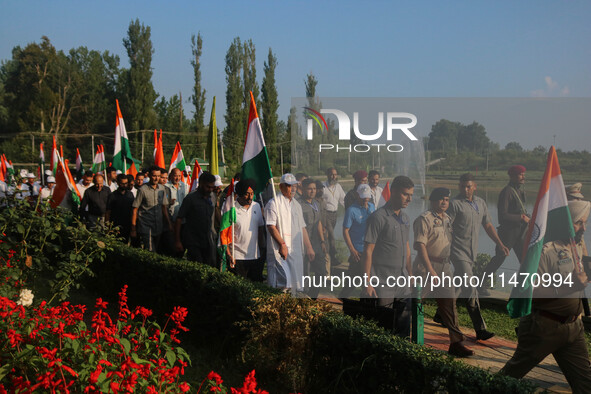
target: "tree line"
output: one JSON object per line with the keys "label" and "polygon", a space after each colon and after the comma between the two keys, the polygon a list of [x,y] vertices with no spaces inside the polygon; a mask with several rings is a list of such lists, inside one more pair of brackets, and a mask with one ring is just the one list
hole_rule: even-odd
{"label": "tree line", "polygon": [[[206,95],[201,68],[203,36],[199,33],[191,35],[191,62],[194,77],[191,97],[183,99],[181,92],[167,98],[157,93],[153,86],[152,58],[155,50],[152,44],[150,27],[135,19],[130,22],[126,36],[122,40],[129,62],[129,68],[122,67],[120,57],[106,50],[102,52],[82,46],[65,51],[56,49],[48,37],[43,36],[40,41],[13,48],[11,59],[4,60],[0,66],[0,135],[2,139],[0,150],[16,161],[36,161],[38,142],[50,142],[53,135],[63,145],[66,155],[87,140],[84,135],[104,136],[106,141],[96,141],[111,147],[116,113],[115,98],[119,99],[128,131],[147,131],[145,144],[151,146],[151,129],[162,129],[171,133],[164,133],[164,145],[172,147],[178,138],[188,159],[195,156],[202,157],[207,140],[209,117],[205,112],[206,103],[214,99]],[[218,131],[222,137],[226,161],[236,169],[240,164],[250,100],[249,91],[253,91],[272,163],[280,163],[277,142],[286,135],[286,123],[278,119],[277,111],[279,106],[275,75],[278,60],[270,47],[264,65],[262,83],[259,88],[257,78],[255,45],[250,39],[243,41],[238,36],[231,42],[226,55],[226,129]],[[141,134],[129,132],[135,157],[140,157]],[[18,133],[35,133],[37,144],[29,143],[28,137]],[[185,108],[187,104],[191,105],[190,112]]]}

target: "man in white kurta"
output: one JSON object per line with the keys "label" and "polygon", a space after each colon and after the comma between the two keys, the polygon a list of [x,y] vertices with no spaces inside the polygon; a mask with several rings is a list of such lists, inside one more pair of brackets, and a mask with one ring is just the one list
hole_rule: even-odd
{"label": "man in white kurta", "polygon": [[[292,189],[298,182],[293,174],[287,173],[282,176],[280,183],[281,194],[270,200],[265,207],[265,216],[267,224],[267,258],[268,266],[267,271],[268,275],[267,280],[270,286],[278,288],[297,290],[301,285],[303,269],[302,241],[306,246],[307,254],[311,254],[313,259],[313,251],[306,232],[305,227],[298,227],[301,225],[305,226],[300,207],[294,207],[295,201],[292,197]],[[296,267],[301,259],[301,273]],[[292,223],[296,225],[295,235]]]}

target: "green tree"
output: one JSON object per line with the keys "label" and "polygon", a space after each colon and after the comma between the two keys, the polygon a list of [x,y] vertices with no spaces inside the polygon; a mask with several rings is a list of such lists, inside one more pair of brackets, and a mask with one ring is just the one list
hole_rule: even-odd
{"label": "green tree", "polygon": [[446,119],[442,119],[432,126],[432,130],[429,134],[429,142],[428,149],[432,151],[443,151],[447,153],[453,153],[457,154],[458,148],[458,136],[463,126],[458,122],[452,122]]}
{"label": "green tree", "polygon": [[236,167],[242,163],[241,157],[244,141],[244,127],[243,108],[244,94],[241,74],[243,59],[243,53],[241,39],[237,36],[232,42],[226,54],[226,63],[225,67],[227,87],[226,90],[226,112],[225,117],[226,123],[226,127],[223,134],[223,141],[226,161],[230,164]]}
{"label": "green tree", "polygon": [[517,142],[510,142],[505,146],[505,150],[519,152],[523,152],[523,149],[521,145]]}
{"label": "green tree", "polygon": [[[206,90],[202,87],[201,78],[200,61],[202,53],[202,38],[199,32],[197,36],[193,34],[191,37],[192,58],[191,63],[194,73],[194,80],[193,93],[191,97],[191,100],[195,108],[193,119],[194,121],[194,129],[197,135],[197,143],[206,143],[206,129],[204,125],[205,113]],[[182,142],[189,142],[187,138],[187,141],[183,140]]]}
{"label": "green tree", "polygon": [[268,58],[264,65],[264,76],[262,84],[262,127],[271,163],[277,163],[278,155],[277,143],[279,142],[278,137],[278,117],[277,112],[279,107],[278,96],[275,79],[275,71],[277,64],[277,59],[269,47]]}
{"label": "green tree", "polygon": [[123,39],[123,43],[129,57],[130,67],[126,72],[126,106],[129,112],[128,119],[132,130],[136,130],[153,128],[155,125],[154,103],[157,97],[152,82],[152,68],[151,66],[152,56],[154,52],[151,40],[151,29],[137,19],[129,23],[127,37]]}
{"label": "green tree", "polygon": [[488,147],[489,147],[490,141],[486,134],[485,127],[477,122],[473,122],[472,124],[464,126],[458,127],[458,138],[457,136],[458,149],[463,150],[467,150],[478,154],[482,154],[486,152]]}
{"label": "green tree", "polygon": [[[88,133],[111,134],[113,130],[116,113],[115,99],[117,98],[116,90],[119,71],[119,56],[110,54],[107,50],[103,53],[93,50],[88,50],[85,46],[70,50],[70,57],[84,83],[80,83],[80,100],[76,111],[72,113],[71,126],[78,133]],[[122,107],[122,111],[127,115],[126,107]]]}

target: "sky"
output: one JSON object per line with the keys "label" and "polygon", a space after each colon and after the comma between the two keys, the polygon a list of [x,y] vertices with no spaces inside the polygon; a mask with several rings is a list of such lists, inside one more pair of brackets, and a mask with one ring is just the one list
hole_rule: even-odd
{"label": "sky", "polygon": [[[200,32],[203,38],[202,82],[207,92],[207,122],[213,96],[217,97],[218,128],[225,127],[225,54],[234,37],[253,40],[257,51],[257,80],[261,85],[268,49],[272,48],[278,60],[276,76],[280,104],[279,117],[286,121],[292,97],[305,95],[304,80],[311,71],[318,79],[317,94],[325,97],[591,97],[591,3],[582,1],[497,1],[493,2],[453,1],[446,2],[344,1],[223,1],[102,1],[98,2],[1,0],[0,27],[0,60],[10,59],[12,47],[40,41],[42,35],[48,36],[55,47],[64,51],[80,46],[118,54],[124,67],[129,65],[122,42],[130,22],[137,18],[151,29],[154,51],[152,66],[155,91],[167,98],[182,91],[185,109],[192,109],[189,101],[193,84],[190,41],[191,35]],[[591,129],[569,133],[566,122],[564,138],[558,138],[556,145],[564,150],[581,149],[591,150]],[[502,145],[514,140],[529,148],[545,143],[529,133],[517,133],[513,130],[499,130],[488,137]]]}

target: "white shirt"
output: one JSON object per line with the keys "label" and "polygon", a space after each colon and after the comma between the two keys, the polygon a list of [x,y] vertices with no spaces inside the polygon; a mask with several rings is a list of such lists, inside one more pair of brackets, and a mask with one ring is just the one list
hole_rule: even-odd
{"label": "white shirt", "polygon": [[[277,194],[276,198],[269,200],[265,207],[265,216],[267,225],[273,225],[277,227],[288,249],[289,254],[291,252],[292,242],[292,236],[291,231],[292,227],[291,223],[292,215],[292,208],[294,200],[290,200],[281,194]],[[273,245],[274,239],[268,234],[267,242],[268,246],[268,253],[273,251]]]}
{"label": "white shirt", "polygon": [[42,201],[51,197],[55,186],[50,189],[48,187],[44,187],[41,191],[40,193],[40,197]]}
{"label": "white shirt", "polygon": [[82,181],[79,181],[76,186],[79,193],[80,193],[82,199],[84,196],[84,194],[87,189],[94,185],[92,181],[88,186],[84,186],[82,183]]}
{"label": "white shirt", "polygon": [[116,181],[112,181],[110,185],[109,186],[109,190],[110,188],[111,192],[114,192],[118,189],[118,185]]}
{"label": "white shirt", "polygon": [[169,204],[168,208],[170,217],[173,222],[176,221],[177,214],[184,199],[187,194],[187,190],[186,186],[183,182],[179,182],[178,187],[175,187],[172,183],[168,182],[165,186],[169,189],[170,195],[169,202],[172,202],[174,199],[174,203]]}
{"label": "white shirt", "polygon": [[253,201],[248,210],[236,201],[234,203],[236,211],[236,222],[234,225],[234,258],[237,260],[253,260],[260,257],[258,241],[258,235],[259,227],[265,225],[262,214],[261,206],[258,203]]}
{"label": "white shirt", "polygon": [[131,193],[133,194],[134,198],[137,196],[137,189],[135,186],[131,189]]}
{"label": "white shirt", "polygon": [[334,212],[338,210],[338,206],[340,203],[344,208],[344,203],[345,193],[340,184],[338,182],[334,185],[330,186],[326,180],[323,184],[324,188],[322,198],[324,199],[326,206],[326,210],[330,212]]}
{"label": "white shirt", "polygon": [[383,190],[380,186],[376,186],[375,190],[370,188],[370,191],[372,195],[372,197],[371,201],[374,205],[376,209],[384,205],[386,203],[385,202],[382,195]]}
{"label": "white shirt", "polygon": [[292,289],[292,292],[303,290],[302,284],[304,269],[304,256],[303,233],[303,228],[306,227],[301,206],[298,201],[293,200],[292,213],[292,249],[287,258],[287,265],[291,275],[291,284],[287,286]]}

